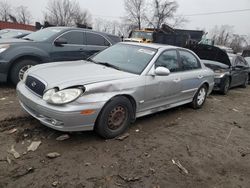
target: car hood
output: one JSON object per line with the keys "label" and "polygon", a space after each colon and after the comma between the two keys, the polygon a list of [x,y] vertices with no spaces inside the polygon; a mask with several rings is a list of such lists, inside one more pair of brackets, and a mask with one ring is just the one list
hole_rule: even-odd
{"label": "car hood", "polygon": [[3,39],[5,38],[0,38],[0,44],[6,44],[21,43],[27,43],[32,41],[30,41],[21,39],[11,38],[7,38]]}
{"label": "car hood", "polygon": [[190,45],[186,47],[188,48],[196,53],[200,59],[214,61],[219,62],[225,65],[230,66],[231,66],[231,63],[228,54],[226,52],[219,48],[214,46],[202,44],[193,44],[195,45]]}
{"label": "car hood", "polygon": [[125,79],[137,76],[137,75],[130,73],[121,71],[101,65],[86,61],[74,61],[70,62],[65,62],[49,63],[41,65],[36,66],[32,68],[28,71],[28,75],[33,76],[42,80],[47,83],[47,88],[60,87],[58,88],[62,89],[73,86],[90,84],[95,83],[101,82],[121,79]]}
{"label": "car hood", "polygon": [[228,70],[230,67],[229,66],[219,62],[207,60],[201,60],[205,65],[206,66],[211,69],[214,70],[218,70],[223,69]]}

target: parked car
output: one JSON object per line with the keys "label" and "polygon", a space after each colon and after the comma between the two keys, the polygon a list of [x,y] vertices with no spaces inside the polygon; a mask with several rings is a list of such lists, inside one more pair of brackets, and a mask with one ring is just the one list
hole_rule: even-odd
{"label": "parked car", "polygon": [[43,124],[54,129],[62,131],[77,131],[94,130],[100,135],[105,138],[113,138],[123,133],[132,121],[139,117],[188,103],[194,108],[201,108],[205,101],[207,95],[211,92],[214,85],[214,74],[212,70],[205,67],[198,57],[194,53],[189,50],[181,48],[157,44],[125,43],[119,43],[99,53],[87,61],[79,61],[63,63],[51,63],[44,65],[40,65],[33,67],[26,72],[23,80],[18,84],[17,89],[18,96],[21,106],[31,115],[37,119]]}
{"label": "parked car", "polygon": [[104,33],[94,31],[87,29],[78,28],[62,27],[50,27],[33,33],[21,39],[5,39],[0,41],[0,81],[4,82],[8,79],[12,81],[15,85],[21,80],[25,71],[32,66],[42,63],[52,62],[59,61],[68,61],[85,59],[97,52],[98,52],[122,40],[117,36],[112,35]]}
{"label": "parked car", "polygon": [[2,29],[4,30],[0,30],[0,39],[13,38],[22,38],[33,32],[31,31],[26,30],[12,29]]}
{"label": "parked car", "polygon": [[242,56],[237,55],[233,54],[228,54],[223,50],[217,47],[208,45],[200,44],[199,45],[195,45],[190,48],[200,57],[200,58],[206,66],[212,69],[215,73],[215,83],[214,90],[219,92],[223,94],[227,94],[229,89],[233,87],[238,86],[247,87],[248,81],[248,75],[249,67],[248,65]]}
{"label": "parked car", "polygon": [[[245,59],[249,66],[250,68],[250,57],[245,57]],[[250,84],[250,71],[249,69],[249,73],[248,76],[249,74],[249,79],[248,83]]]}

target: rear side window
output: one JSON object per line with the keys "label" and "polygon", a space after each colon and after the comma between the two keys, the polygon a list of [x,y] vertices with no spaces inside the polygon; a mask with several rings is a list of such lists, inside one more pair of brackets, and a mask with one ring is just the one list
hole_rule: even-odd
{"label": "rear side window", "polygon": [[185,70],[190,70],[197,69],[201,68],[200,62],[198,60],[193,54],[187,51],[179,51],[180,57],[180,61],[182,65],[184,71]]}
{"label": "rear side window", "polygon": [[103,46],[110,46],[110,43],[102,36],[98,34],[90,33],[86,32],[86,44],[88,45]]}
{"label": "rear side window", "polygon": [[176,50],[169,50],[171,51],[166,51],[161,54],[157,60],[155,64],[155,67],[161,67],[159,66],[167,68],[171,71],[169,72],[176,72],[180,71],[180,67],[178,62],[178,58]]}
{"label": "rear side window", "polygon": [[65,38],[67,40],[67,44],[79,45],[83,45],[84,41],[84,33],[82,32],[75,31],[71,31],[69,32],[68,32],[62,35],[60,38]]}

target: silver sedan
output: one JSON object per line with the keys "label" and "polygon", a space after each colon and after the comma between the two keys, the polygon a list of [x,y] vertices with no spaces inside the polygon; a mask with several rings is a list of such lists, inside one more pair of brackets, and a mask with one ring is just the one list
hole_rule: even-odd
{"label": "silver sedan", "polygon": [[194,53],[186,49],[170,46],[154,44],[144,44],[123,42],[113,46],[101,52],[87,61],[78,61],[51,63],[37,66],[30,69],[25,73],[24,80],[18,83],[17,92],[21,106],[31,115],[47,126],[60,131],[77,131],[94,130],[100,135],[105,138],[113,138],[123,133],[136,118],[185,104],[190,103],[193,108],[202,108],[208,94],[212,91],[214,84],[214,75],[213,71],[206,67]]}

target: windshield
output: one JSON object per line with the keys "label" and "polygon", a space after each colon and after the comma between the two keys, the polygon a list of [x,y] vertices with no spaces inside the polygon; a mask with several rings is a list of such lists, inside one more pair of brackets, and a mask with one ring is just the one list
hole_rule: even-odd
{"label": "windshield", "polygon": [[152,37],[153,33],[152,32],[148,32],[138,31],[134,31],[131,36],[131,38],[142,38],[143,39],[144,38],[150,40],[152,40],[154,38]]}
{"label": "windshield", "polygon": [[120,70],[136,74],[141,74],[141,73],[146,67],[153,57],[157,51],[158,50],[146,47],[119,43],[101,52],[91,59],[93,61],[97,63],[105,63],[113,66]]}
{"label": "windshield", "polygon": [[43,29],[28,35],[22,39],[24,39],[34,41],[44,41],[48,39],[58,33],[62,31],[64,29],[60,28],[47,28]]}

